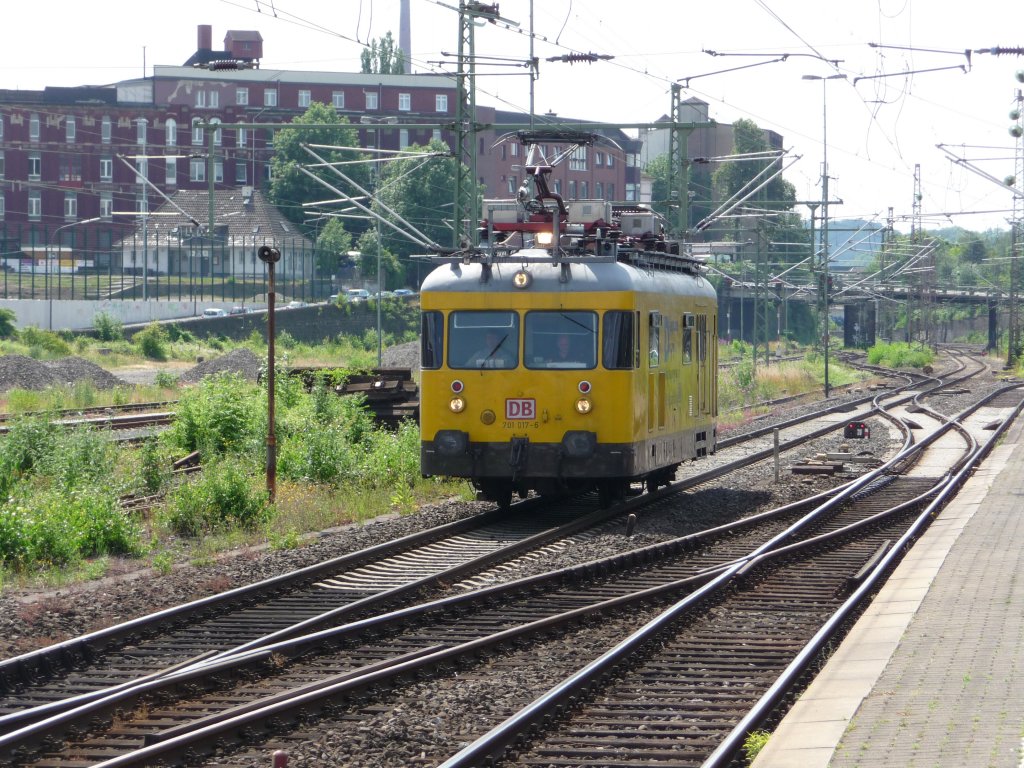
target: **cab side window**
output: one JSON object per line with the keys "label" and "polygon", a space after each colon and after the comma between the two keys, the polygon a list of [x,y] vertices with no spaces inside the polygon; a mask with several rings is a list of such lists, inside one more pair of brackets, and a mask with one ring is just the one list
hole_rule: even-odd
{"label": "cab side window", "polygon": [[440,368],[443,360],[443,337],[444,323],[442,313],[435,311],[423,312],[421,319],[421,368],[426,369],[433,369]]}

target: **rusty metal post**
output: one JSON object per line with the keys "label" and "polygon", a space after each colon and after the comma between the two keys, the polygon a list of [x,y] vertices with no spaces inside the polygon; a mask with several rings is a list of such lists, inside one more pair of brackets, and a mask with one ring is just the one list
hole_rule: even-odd
{"label": "rusty metal post", "polygon": [[266,443],[266,477],[268,497],[271,504],[276,501],[276,430],[275,407],[275,301],[276,297],[275,278],[275,264],[280,258],[280,252],[275,248],[264,245],[258,249],[259,258],[267,264],[268,272],[268,315],[267,319],[268,359],[267,381],[268,387],[268,419]]}

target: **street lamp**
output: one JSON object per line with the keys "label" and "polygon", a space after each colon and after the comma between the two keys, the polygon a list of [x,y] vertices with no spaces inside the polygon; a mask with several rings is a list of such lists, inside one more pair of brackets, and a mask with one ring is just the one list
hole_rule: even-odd
{"label": "street lamp", "polygon": [[803,80],[822,80],[823,102],[823,150],[822,173],[822,223],[821,228],[822,250],[822,284],[821,288],[823,311],[824,390],[825,399],[829,398],[830,392],[829,369],[829,339],[830,333],[828,281],[829,277],[828,204],[829,206],[827,151],[827,110],[826,87],[827,81],[833,80],[846,79],[846,74],[834,74],[828,76],[802,75]]}
{"label": "street lamp", "polygon": [[[48,301],[48,330],[53,330],[52,310],[53,306],[53,299],[50,290],[50,274],[52,270],[52,258],[47,247],[46,271],[45,276],[46,281],[45,286],[45,291]],[[51,233],[50,237],[51,243],[60,231],[72,227],[96,222],[101,220],[101,217],[94,217],[88,219],[72,222],[59,226]],[[58,248],[58,269],[60,260],[59,256],[60,250],[60,244],[58,240],[57,244]],[[60,283],[58,279],[58,292]]]}

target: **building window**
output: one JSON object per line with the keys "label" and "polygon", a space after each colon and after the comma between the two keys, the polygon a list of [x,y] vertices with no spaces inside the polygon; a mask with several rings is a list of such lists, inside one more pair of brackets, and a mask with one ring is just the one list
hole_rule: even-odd
{"label": "building window", "polygon": [[626,202],[632,202],[637,200],[636,191],[638,186],[634,183],[627,183],[625,188]]}
{"label": "building window", "polygon": [[519,157],[519,144],[514,141],[511,145],[510,153],[512,157]]}
{"label": "building window", "polygon": [[39,181],[41,178],[41,155],[37,152],[29,153],[28,160],[28,179],[31,181]]}
{"label": "building window", "polygon": [[61,181],[70,182],[81,182],[82,178],[81,162],[82,164],[81,156],[77,154],[62,154],[59,161],[60,165],[59,177]]}
{"label": "building window", "polygon": [[74,143],[76,139],[76,121],[74,116],[67,116],[65,123],[65,133],[67,143]]}
{"label": "building window", "polygon": [[264,89],[264,106],[269,107],[277,107],[277,89]]}
{"label": "building window", "polygon": [[219,91],[210,91],[208,94],[208,100],[210,108],[219,108]]}
{"label": "building window", "polygon": [[236,184],[244,184],[247,180],[247,163],[244,161],[236,161],[235,180]]}
{"label": "building window", "polygon": [[64,217],[67,219],[73,219],[77,217],[78,213],[78,209],[77,205],[78,201],[77,194],[72,192],[66,192],[64,200]]}
{"label": "building window", "polygon": [[580,199],[584,200],[588,199],[588,181],[580,181]]}
{"label": "building window", "polygon": [[302,108],[306,108],[310,106],[311,98],[311,90],[298,90],[298,107]]}
{"label": "building window", "polygon": [[224,180],[224,163],[222,159],[216,159],[214,163],[214,181],[217,183],[222,183]]}
{"label": "building window", "polygon": [[411,111],[411,94],[407,93],[399,93],[398,98],[398,107],[399,111]]}
{"label": "building window", "polygon": [[206,91],[196,89],[195,94],[195,108],[206,108]]}
{"label": "building window", "polygon": [[515,196],[518,190],[517,180],[517,176],[509,176],[507,183],[507,191],[510,196]]}
{"label": "building window", "polygon": [[192,144],[195,146],[203,146],[204,130],[200,124],[201,122],[201,118],[192,118]]}
{"label": "building window", "polygon": [[100,157],[100,180],[106,182],[112,181],[112,171],[113,165],[111,157]]}
{"label": "building window", "polygon": [[141,193],[136,196],[136,212],[141,213],[147,213],[149,209],[148,208],[148,198],[145,193]]}
{"label": "building window", "polygon": [[138,158],[136,161],[136,183],[143,184],[148,178],[148,158]]}
{"label": "building window", "polygon": [[340,110],[345,108],[345,93],[342,91],[336,91],[332,93],[332,105],[336,110]]}
{"label": "building window", "polygon": [[435,111],[439,113],[447,113],[448,109],[448,96],[445,94],[437,94],[435,97]]}
{"label": "building window", "polygon": [[606,156],[606,164],[608,168],[610,168],[614,166],[614,157],[611,153]]}
{"label": "building window", "polygon": [[5,215],[5,194],[3,190],[0,190],[0,219],[3,219]]}
{"label": "building window", "polygon": [[28,202],[28,216],[30,220],[39,220],[41,217],[41,193],[37,190],[29,191]]}
{"label": "building window", "polygon": [[607,200],[615,200],[615,187],[613,183],[609,183],[606,188]]}
{"label": "building window", "polygon": [[399,145],[400,149],[406,149],[409,145],[409,129],[399,129]]}
{"label": "building window", "polygon": [[248,141],[248,129],[244,128],[239,128],[237,134],[237,143],[236,141],[238,147],[245,147]]}
{"label": "building window", "polygon": [[102,143],[111,143],[112,127],[111,118],[107,116],[102,117],[101,130],[101,139]]}
{"label": "building window", "polygon": [[177,158],[170,157],[165,160],[165,184],[169,186],[176,186],[177,172]]}
{"label": "building window", "polygon": [[249,88],[240,87],[235,89],[235,99],[236,105],[243,106],[247,106],[249,103]]}
{"label": "building window", "polygon": [[190,181],[195,182],[202,182],[206,180],[206,167],[205,160],[201,158],[192,158],[190,161]]}
{"label": "building window", "polygon": [[562,183],[560,179],[555,179],[553,187],[555,194],[561,195],[562,191]]}
{"label": "building window", "polygon": [[582,146],[576,148],[570,157],[569,170],[582,171],[587,170],[587,146]]}
{"label": "building window", "polygon": [[603,184],[600,182],[595,182],[595,199],[604,199],[604,193]]}
{"label": "building window", "polygon": [[594,160],[595,167],[601,167],[604,163],[604,153],[596,150],[595,155],[595,162]]}
{"label": "building window", "polygon": [[0,149],[0,180],[4,179],[5,173],[5,160],[4,151]]}
{"label": "building window", "polygon": [[108,219],[112,218],[113,210],[113,200],[112,193],[105,192],[100,195],[100,217],[104,219]]}
{"label": "building window", "polygon": [[442,140],[441,129],[432,129],[432,140],[440,141]]}
{"label": "building window", "polygon": [[176,121],[172,118],[168,118],[165,122],[165,142],[166,146],[177,146],[177,126]]}
{"label": "building window", "polygon": [[148,122],[145,118],[141,118],[136,121],[137,132],[136,140],[138,145],[145,145],[147,140],[147,128]]}
{"label": "building window", "polygon": [[[214,144],[218,146],[222,144],[222,139],[223,129],[218,127],[214,131]],[[211,118],[210,123],[219,125],[222,121],[218,118]]]}
{"label": "building window", "polygon": [[378,110],[378,93],[375,91],[365,91],[365,110]]}
{"label": "building window", "polygon": [[3,116],[4,115],[0,114],[0,139],[4,138],[3,137],[4,131],[4,121]]}
{"label": "building window", "polygon": [[30,114],[29,127],[29,137],[31,141],[38,141],[40,137],[40,123],[38,114]]}
{"label": "building window", "polygon": [[570,200],[577,199],[577,191],[576,187],[577,185],[576,181],[570,180],[568,183],[568,195]]}

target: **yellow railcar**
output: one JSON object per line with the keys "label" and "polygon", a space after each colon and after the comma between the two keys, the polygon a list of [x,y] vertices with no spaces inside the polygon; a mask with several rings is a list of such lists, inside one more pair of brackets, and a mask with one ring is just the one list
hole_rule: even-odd
{"label": "yellow railcar", "polygon": [[431,272],[422,285],[421,467],[423,475],[470,478],[482,497],[506,506],[514,493],[571,494],[595,487],[609,500],[622,496],[631,482],[643,481],[650,489],[669,482],[680,463],[715,451],[717,404],[717,298],[698,260],[685,256],[620,247],[615,241],[598,242],[591,253],[569,258],[556,249],[526,248],[501,257],[491,253],[469,258],[453,258]]}

